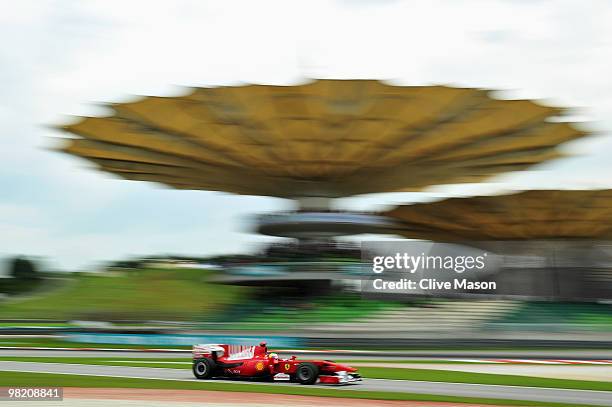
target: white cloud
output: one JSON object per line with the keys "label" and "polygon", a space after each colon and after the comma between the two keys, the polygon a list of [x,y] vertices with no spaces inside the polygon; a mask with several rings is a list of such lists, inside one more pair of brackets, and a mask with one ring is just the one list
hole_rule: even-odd
{"label": "white cloud", "polygon": [[[443,83],[511,90],[511,96],[546,98],[557,104],[582,107],[595,128],[608,137],[612,120],[612,87],[607,79],[612,65],[612,7],[608,2],[436,1],[244,1],[213,2],[197,1],[94,1],[90,2],[40,1],[4,2],[0,16],[0,77],[4,86],[0,99],[0,118],[3,146],[0,150],[0,245],[3,253],[37,253],[59,260],[61,265],[76,267],[130,253],[153,251],[203,253],[239,250],[258,237],[241,233],[242,215],[284,207],[280,200],[161,190],[153,185],[120,181],[85,168],[83,162],[43,150],[48,138],[58,134],[40,126],[60,122],[68,115],[99,114],[103,111],[88,102],[117,101],[135,94],[169,94],[177,91],[176,85],[226,84],[244,82],[269,83],[294,83],[304,76],[382,78],[405,84]],[[447,194],[492,193],[510,188],[611,186],[610,137],[577,143],[571,150],[589,154],[584,157],[553,163],[535,171],[503,176],[483,185],[436,188],[423,195],[398,194],[346,199],[344,205],[366,209],[400,200],[427,199]],[[146,211],[138,207],[146,199]]]}

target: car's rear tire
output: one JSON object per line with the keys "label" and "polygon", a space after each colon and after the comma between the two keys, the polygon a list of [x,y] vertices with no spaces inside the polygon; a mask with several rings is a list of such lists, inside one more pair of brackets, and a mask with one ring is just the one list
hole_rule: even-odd
{"label": "car's rear tire", "polygon": [[192,370],[194,375],[197,379],[208,379],[212,377],[216,369],[216,365],[215,361],[209,358],[202,358],[194,361]]}
{"label": "car's rear tire", "polygon": [[298,365],[295,376],[296,380],[301,384],[306,385],[310,385],[314,384],[317,380],[319,375],[319,369],[315,364],[307,362],[303,362]]}

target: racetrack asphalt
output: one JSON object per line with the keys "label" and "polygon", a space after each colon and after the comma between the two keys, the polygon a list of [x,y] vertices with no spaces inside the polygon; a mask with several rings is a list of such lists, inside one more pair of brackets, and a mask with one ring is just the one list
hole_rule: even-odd
{"label": "racetrack asphalt", "polygon": [[[446,395],[453,396],[522,400],[548,402],[561,402],[571,404],[588,404],[604,406],[612,406],[612,392],[600,391],[508,386],[474,384],[378,379],[364,379],[363,383],[347,386],[334,386],[339,391],[349,390],[364,391],[380,391]],[[112,366],[44,363],[25,362],[0,361],[0,371],[10,371],[101,376],[188,381],[195,381],[190,371],[178,369]],[[299,386],[298,384],[280,382],[268,385],[276,386]],[[215,382],[237,383],[230,380],[215,380]],[[262,384],[256,382],[240,381],[245,384]],[[316,385],[315,387],[330,387]]]}

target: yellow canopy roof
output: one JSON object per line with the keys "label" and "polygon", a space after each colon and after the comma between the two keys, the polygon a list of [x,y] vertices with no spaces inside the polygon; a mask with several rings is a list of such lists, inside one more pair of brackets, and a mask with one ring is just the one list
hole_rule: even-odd
{"label": "yellow canopy roof", "polygon": [[567,123],[547,121],[563,113],[561,108],[545,106],[526,100],[495,100],[485,90],[442,86],[393,86],[372,80],[319,80],[296,86],[255,85],[209,88],[194,88],[184,97],[145,97],[137,101],[110,105],[115,113],[109,117],[89,117],[60,128],[78,137],[66,141],[61,150],[88,159],[104,170],[130,180],[159,182],[175,188],[225,191],[241,194],[287,197],[312,196],[338,197],[366,193],[417,190],[431,185],[477,181],[498,173],[517,170],[560,156],[555,148],[558,144],[586,135]]}
{"label": "yellow canopy roof", "polygon": [[397,233],[409,238],[438,241],[476,241],[499,240],[548,239],[612,239],[612,190],[535,190],[505,195],[447,199],[435,202],[400,206],[386,213],[401,222]]}

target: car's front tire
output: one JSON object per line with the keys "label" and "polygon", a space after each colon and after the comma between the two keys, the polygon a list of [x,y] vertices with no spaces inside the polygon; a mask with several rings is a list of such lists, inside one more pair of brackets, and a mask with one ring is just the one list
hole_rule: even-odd
{"label": "car's front tire", "polygon": [[208,379],[212,377],[214,372],[216,368],[216,364],[215,361],[209,358],[201,358],[203,359],[198,359],[194,361],[192,370],[194,375],[197,379]]}
{"label": "car's front tire", "polygon": [[319,369],[315,364],[307,362],[303,362],[298,365],[295,376],[296,380],[301,384],[306,385],[312,385],[317,381],[319,373]]}

